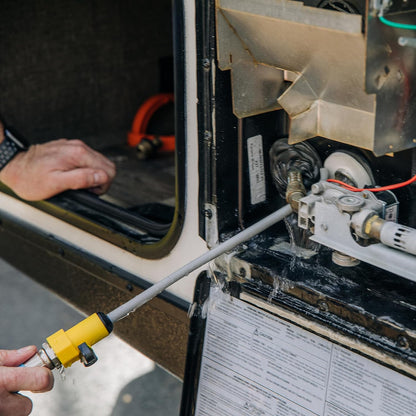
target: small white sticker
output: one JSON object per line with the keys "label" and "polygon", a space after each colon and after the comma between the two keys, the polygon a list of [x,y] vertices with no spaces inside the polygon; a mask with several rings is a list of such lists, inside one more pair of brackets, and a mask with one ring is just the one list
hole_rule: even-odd
{"label": "small white sticker", "polygon": [[247,146],[249,170],[251,204],[253,205],[266,201],[266,196],[265,175],[264,168],[263,147],[262,136],[258,135],[252,137],[247,140]]}

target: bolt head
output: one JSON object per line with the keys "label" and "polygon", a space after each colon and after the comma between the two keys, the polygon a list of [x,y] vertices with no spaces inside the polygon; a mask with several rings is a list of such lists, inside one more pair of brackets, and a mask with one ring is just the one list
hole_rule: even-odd
{"label": "bolt head", "polygon": [[343,195],[338,198],[336,202],[337,206],[341,211],[348,212],[358,212],[364,204],[364,200],[361,196],[349,195]]}
{"label": "bolt head", "polygon": [[405,336],[401,335],[400,335],[397,340],[397,342],[398,346],[404,349],[405,349],[409,348],[409,344],[408,340]]}

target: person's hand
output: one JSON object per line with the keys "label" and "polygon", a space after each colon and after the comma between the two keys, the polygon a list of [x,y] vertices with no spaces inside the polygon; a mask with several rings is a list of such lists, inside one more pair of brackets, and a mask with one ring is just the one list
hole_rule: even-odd
{"label": "person's hand", "polygon": [[30,346],[17,350],[0,350],[0,416],[25,416],[30,414],[32,409],[32,403],[30,399],[16,392],[20,391],[45,392],[51,390],[53,386],[54,379],[51,371],[46,368],[31,368],[17,367],[35,354],[37,350],[35,346]]}
{"label": "person's hand", "polygon": [[89,189],[98,194],[106,192],[115,176],[115,164],[98,152],[93,150],[80,140],[59,139],[43,144],[33,145],[26,151],[17,154],[0,172],[0,180],[14,191],[21,198],[32,201],[46,199],[66,190]]}

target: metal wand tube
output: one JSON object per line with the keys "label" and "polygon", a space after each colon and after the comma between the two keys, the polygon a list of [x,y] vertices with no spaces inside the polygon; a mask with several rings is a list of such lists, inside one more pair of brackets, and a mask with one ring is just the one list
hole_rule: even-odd
{"label": "metal wand tube", "polygon": [[158,282],[129,301],[107,314],[108,318],[114,323],[123,318],[152,299],[168,287],[195,270],[224,253],[232,249],[263,231],[273,225],[279,222],[292,213],[292,208],[288,204],[249,227],[200,256]]}

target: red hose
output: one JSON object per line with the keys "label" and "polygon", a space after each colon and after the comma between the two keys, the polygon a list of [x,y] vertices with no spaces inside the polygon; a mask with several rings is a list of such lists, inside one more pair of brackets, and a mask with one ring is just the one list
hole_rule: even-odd
{"label": "red hose", "polygon": [[146,138],[152,141],[156,136],[161,140],[162,144],[161,151],[175,151],[175,135],[155,135],[146,133],[149,122],[151,118],[158,109],[165,105],[174,101],[174,95],[171,93],[162,93],[153,96],[146,100],[140,107],[137,112],[133,121],[131,130],[128,134],[128,144],[133,147],[137,146],[141,141],[142,139]]}

